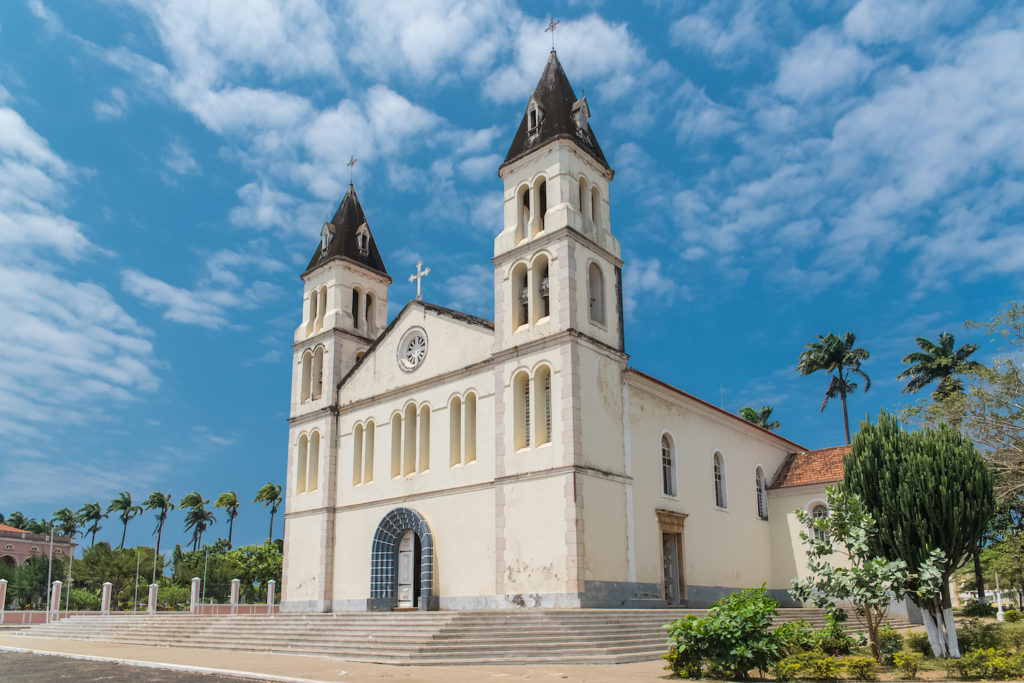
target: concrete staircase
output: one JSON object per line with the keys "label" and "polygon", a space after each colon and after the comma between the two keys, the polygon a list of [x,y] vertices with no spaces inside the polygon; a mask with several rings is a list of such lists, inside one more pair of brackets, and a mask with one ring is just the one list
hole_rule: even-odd
{"label": "concrete staircase", "polygon": [[[155,616],[123,614],[78,616],[20,631],[18,636],[112,642],[116,643],[333,657],[350,661],[407,665],[623,663],[657,659],[666,649],[666,635],[661,626],[685,614],[703,615],[704,610],[663,609],[655,610],[583,610],[455,611],[390,613],[288,614],[269,616],[194,616],[187,614],[163,613]],[[781,609],[778,622],[803,618],[817,628],[826,621],[822,609]]]}

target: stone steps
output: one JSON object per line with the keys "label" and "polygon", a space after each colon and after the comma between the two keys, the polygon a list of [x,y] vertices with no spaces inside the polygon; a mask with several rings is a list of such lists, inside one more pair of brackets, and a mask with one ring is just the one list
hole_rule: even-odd
{"label": "stone steps", "polygon": [[[623,663],[655,659],[666,650],[666,634],[661,626],[684,615],[704,615],[704,610],[660,609],[656,610],[562,610],[366,613],[198,616],[187,614],[130,615],[124,614],[75,616],[55,623],[37,625],[19,632],[24,636],[250,652],[323,656],[368,663],[446,665],[500,663]],[[812,609],[781,609],[777,623],[803,618],[817,628],[825,622],[824,611]]]}

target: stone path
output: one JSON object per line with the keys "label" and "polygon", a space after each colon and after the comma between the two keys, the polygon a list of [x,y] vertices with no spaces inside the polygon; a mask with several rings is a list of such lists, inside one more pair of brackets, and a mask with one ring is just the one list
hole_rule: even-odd
{"label": "stone path", "polygon": [[134,683],[143,681],[177,683],[239,683],[239,678],[184,672],[180,671],[129,666],[111,662],[77,661],[61,657],[22,653],[0,652],[0,670],[3,680],[12,683],[51,683],[64,680],[69,683],[128,682]]}

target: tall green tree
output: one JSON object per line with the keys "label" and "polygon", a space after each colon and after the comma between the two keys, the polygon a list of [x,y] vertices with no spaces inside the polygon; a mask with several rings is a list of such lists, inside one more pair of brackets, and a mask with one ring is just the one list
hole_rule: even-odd
{"label": "tall green tree", "polygon": [[916,342],[920,350],[903,357],[902,362],[911,366],[898,375],[898,379],[909,379],[902,393],[915,393],[937,380],[938,385],[932,395],[937,401],[953,394],[964,394],[964,385],[958,375],[984,369],[981,363],[967,360],[980,347],[976,344],[964,344],[959,349],[955,349],[955,339],[952,333],[941,332],[937,344],[923,337],[917,337]]}
{"label": "tall green tree", "polygon": [[95,534],[102,528],[99,523],[103,519],[108,517],[108,513],[104,513],[98,501],[93,503],[86,503],[77,513],[81,519],[83,524],[87,524],[84,530],[84,534],[91,534],[91,541],[90,546],[95,546]]}
{"label": "tall green tree", "polygon": [[268,540],[272,540],[273,534],[273,527],[274,517],[280,505],[283,501],[282,492],[282,486],[269,482],[260,488],[252,502],[261,502],[270,508],[270,528]]}
{"label": "tall green tree", "polygon": [[923,597],[911,583],[909,596],[922,610],[931,645],[936,656],[959,657],[959,651],[949,592],[949,578],[975,549],[993,514],[995,507],[991,472],[972,442],[948,425],[911,432],[902,431],[897,418],[882,411],[876,424],[864,420],[848,454],[844,459],[845,485],[849,491],[859,496],[878,524],[877,533],[868,542],[872,551],[881,556],[904,561],[911,572],[917,572],[926,565],[936,548],[944,554],[944,560],[940,565],[940,592],[934,597]]}
{"label": "tall green tree", "polygon": [[[157,491],[152,491],[144,502],[145,509],[156,511],[155,517],[158,521],[154,531],[157,537],[155,553],[159,557],[162,534],[162,529],[167,519],[168,515],[175,507],[170,493],[164,493]],[[156,580],[156,567],[154,563],[153,578],[154,584]]]}
{"label": "tall green tree", "polygon": [[827,336],[819,335],[817,341],[806,345],[798,360],[797,371],[804,376],[820,371],[824,371],[830,374],[830,381],[821,408],[822,413],[829,401],[839,397],[842,404],[846,443],[850,444],[850,434],[847,404],[847,396],[855,392],[858,386],[853,380],[856,375],[864,380],[864,392],[870,389],[870,378],[860,367],[862,362],[868,359],[870,355],[866,349],[855,347],[856,337],[853,332],[847,332],[840,337],[831,332]]}
{"label": "tall green tree", "polygon": [[195,490],[184,496],[179,503],[179,508],[187,510],[185,520],[185,530],[191,532],[193,550],[197,550],[201,541],[202,534],[215,520],[214,514],[204,508],[210,503],[210,499],[205,499]]}
{"label": "tall green tree", "polygon": [[7,518],[6,525],[19,529],[27,531],[27,527],[29,523],[29,519],[20,511],[14,511]]}
{"label": "tall green tree", "polygon": [[227,491],[220,495],[213,507],[225,509],[228,518],[229,528],[228,547],[232,548],[233,524],[233,520],[237,517],[240,505],[235,491]]}
{"label": "tall green tree", "polygon": [[79,528],[82,524],[82,521],[78,515],[69,508],[65,507],[58,510],[53,514],[52,522],[56,524],[56,533],[61,536],[70,538],[77,535]]}
{"label": "tall green tree", "polygon": [[778,431],[781,425],[778,420],[770,420],[773,410],[773,406],[762,406],[759,410],[746,406],[739,411],[739,415],[747,421],[771,431]]}
{"label": "tall green tree", "polygon": [[143,508],[133,503],[131,492],[125,491],[120,493],[110,504],[107,509],[107,513],[116,512],[123,525],[123,532],[121,542],[117,549],[123,548],[126,537],[127,524],[133,518],[143,512]]}

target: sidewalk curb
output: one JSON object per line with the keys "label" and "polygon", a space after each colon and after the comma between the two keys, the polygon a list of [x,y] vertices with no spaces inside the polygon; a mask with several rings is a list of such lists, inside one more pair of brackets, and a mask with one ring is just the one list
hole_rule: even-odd
{"label": "sidewalk curb", "polygon": [[335,683],[334,681],[269,674],[263,674],[255,672],[159,662],[136,660],[61,652],[49,650],[45,650],[7,646],[0,645],[0,652],[8,652],[62,657],[80,660],[113,663],[137,667],[161,669],[208,675],[212,674],[280,683]]}

